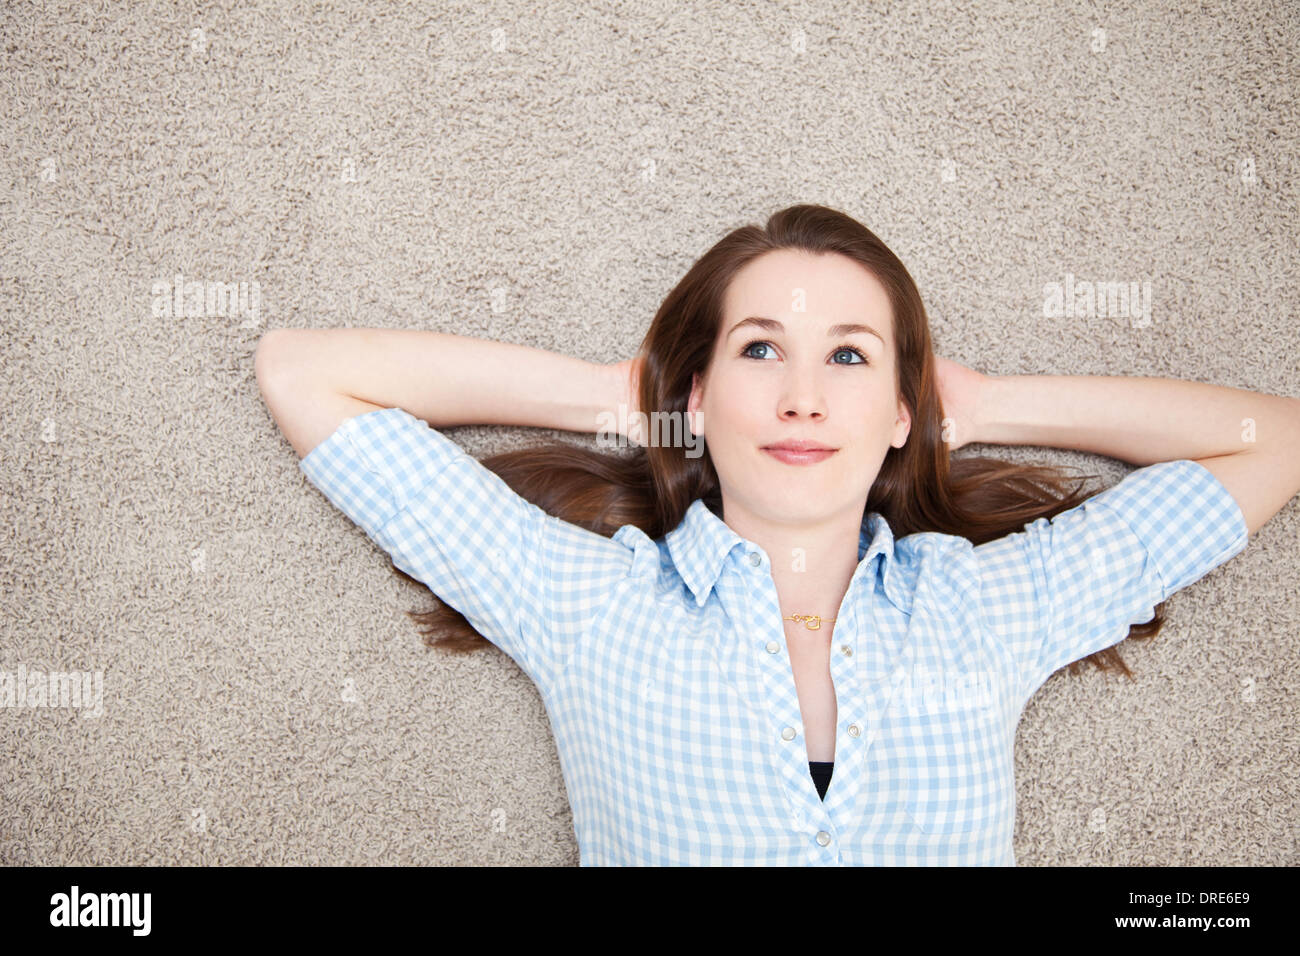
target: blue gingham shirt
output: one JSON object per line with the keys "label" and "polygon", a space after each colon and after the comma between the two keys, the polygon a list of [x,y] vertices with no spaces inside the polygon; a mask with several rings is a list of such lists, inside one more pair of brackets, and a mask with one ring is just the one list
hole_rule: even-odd
{"label": "blue gingham shirt", "polygon": [[518,664],[538,686],[554,732],[583,865],[1014,865],[1014,736],[1019,717],[1030,696],[1061,666],[1119,642],[1161,602],[1244,549],[1249,533],[1237,502],[1207,469],[1186,458],[1141,468],[1077,507],[979,547],[958,536],[918,532],[896,541],[885,519],[873,511],[864,518],[857,566],[834,624],[830,666],[837,702],[833,777],[823,802],[810,775],[803,725],[770,563],[775,557],[736,533],[697,498],[677,528],[656,541],[631,524],[607,538],[556,518],[525,499],[450,439],[398,407],[354,415],[299,462],[307,478],[410,575],[426,585]]}

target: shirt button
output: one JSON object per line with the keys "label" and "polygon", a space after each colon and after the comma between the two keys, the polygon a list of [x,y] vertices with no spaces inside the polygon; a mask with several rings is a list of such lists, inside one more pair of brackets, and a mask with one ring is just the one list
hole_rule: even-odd
{"label": "shirt button", "polygon": [[782,738],[787,741],[792,740],[796,734],[794,728],[787,726],[782,731]]}
{"label": "shirt button", "polygon": [[825,831],[818,831],[816,838],[818,844],[824,847],[830,843],[831,839],[830,835]]}
{"label": "shirt button", "polygon": [[758,567],[761,563],[761,556],[756,552],[752,552],[749,556],[749,563],[753,566]]}
{"label": "shirt button", "polygon": [[768,641],[765,647],[766,651],[772,654],[778,653],[780,645],[774,641]]}
{"label": "shirt button", "polygon": [[856,738],[860,736],[860,727],[856,724],[851,724],[848,728],[848,732],[851,736]]}
{"label": "shirt button", "polygon": [[841,649],[842,653],[846,656],[852,656],[853,652],[851,647],[848,645],[841,645]]}

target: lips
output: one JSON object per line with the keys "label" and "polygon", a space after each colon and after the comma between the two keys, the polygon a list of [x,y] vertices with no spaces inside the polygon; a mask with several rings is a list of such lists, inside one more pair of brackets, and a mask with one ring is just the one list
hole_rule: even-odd
{"label": "lips", "polygon": [[837,449],[832,449],[814,442],[801,441],[796,443],[792,441],[770,446],[764,446],[762,450],[771,456],[784,463],[792,465],[807,465],[822,461],[834,454]]}
{"label": "lips", "polygon": [[816,442],[799,440],[801,441],[788,441],[766,446],[762,446],[765,450],[799,452],[832,451],[836,450]]}

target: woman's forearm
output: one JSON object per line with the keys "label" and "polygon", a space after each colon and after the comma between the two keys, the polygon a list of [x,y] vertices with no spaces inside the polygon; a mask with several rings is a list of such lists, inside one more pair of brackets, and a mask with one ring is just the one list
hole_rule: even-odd
{"label": "woman's forearm", "polygon": [[558,353],[510,343],[423,330],[345,329],[276,329],[264,335],[268,351],[266,364],[286,387],[324,388],[387,408],[399,407],[437,427],[476,424],[521,425],[582,432],[597,432],[600,412],[614,411],[622,396],[622,385],[611,367]]}
{"label": "woman's forearm", "polygon": [[1300,441],[1300,400],[1220,386],[1165,378],[1133,377],[1026,375],[1022,376],[990,376],[979,398],[972,441],[992,444],[1060,447],[1104,455],[1139,466],[1185,458],[1194,460]]}

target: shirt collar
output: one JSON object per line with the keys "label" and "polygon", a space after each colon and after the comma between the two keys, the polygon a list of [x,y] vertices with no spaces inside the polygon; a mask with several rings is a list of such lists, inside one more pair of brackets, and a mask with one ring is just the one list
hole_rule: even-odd
{"label": "shirt collar", "polygon": [[[679,574],[692,592],[697,606],[702,607],[718,579],[727,556],[739,545],[744,552],[755,551],[765,553],[758,545],[741,537],[710,509],[700,498],[692,502],[680,524],[665,536],[670,553]],[[864,516],[859,539],[859,565],[869,561],[879,552],[881,557],[885,596],[900,610],[911,613],[912,593],[901,578],[895,554],[895,541],[892,531],[883,516],[876,512],[869,512]]]}

